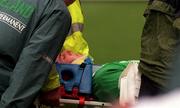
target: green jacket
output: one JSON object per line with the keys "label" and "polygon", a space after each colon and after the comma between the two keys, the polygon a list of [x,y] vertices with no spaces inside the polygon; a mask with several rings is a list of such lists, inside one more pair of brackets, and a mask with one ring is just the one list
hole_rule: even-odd
{"label": "green jacket", "polygon": [[169,71],[172,67],[172,62],[177,51],[176,48],[179,46],[180,42],[180,14],[179,16],[180,10],[180,0],[150,0],[149,4],[146,10],[144,15],[146,19],[141,39],[141,54],[139,67],[139,71],[146,76],[155,82],[156,82],[158,87],[164,89],[168,80],[170,76],[170,71]]}
{"label": "green jacket", "polygon": [[63,1],[64,0],[0,0],[0,94],[1,98],[0,103],[0,108],[28,108],[37,94],[41,88],[47,77],[53,63],[59,51],[62,46],[71,24],[70,16]]}

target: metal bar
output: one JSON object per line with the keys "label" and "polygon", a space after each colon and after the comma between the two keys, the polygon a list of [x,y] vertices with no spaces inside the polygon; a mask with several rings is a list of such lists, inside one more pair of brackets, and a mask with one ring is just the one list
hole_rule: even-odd
{"label": "metal bar", "polygon": [[[104,107],[108,107],[113,106],[109,103],[102,102],[92,101],[85,101],[85,105],[91,106],[95,106],[102,107],[103,106]],[[60,99],[60,103],[63,104],[79,104],[79,100],[67,99]]]}
{"label": "metal bar", "polygon": [[148,0],[81,0],[81,2],[148,2]]}

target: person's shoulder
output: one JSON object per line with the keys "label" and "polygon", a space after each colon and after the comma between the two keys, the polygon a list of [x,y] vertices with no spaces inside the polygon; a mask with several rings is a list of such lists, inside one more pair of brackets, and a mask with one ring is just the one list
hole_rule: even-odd
{"label": "person's shoulder", "polygon": [[67,11],[66,6],[64,2],[64,0],[24,0],[24,2],[28,3],[30,6],[30,4],[34,6],[36,12],[37,10],[38,12],[39,13],[44,12],[44,10],[52,11],[55,10],[63,11]]}
{"label": "person's shoulder", "polygon": [[40,1],[42,4],[47,5],[60,6],[65,6],[64,3],[65,5],[64,0],[37,0],[35,1]]}
{"label": "person's shoulder", "polygon": [[67,7],[66,6],[64,2],[64,0],[36,0],[39,1],[43,4],[39,4],[42,5],[44,6],[42,7],[47,7],[53,9],[59,10],[63,10]]}
{"label": "person's shoulder", "polygon": [[47,5],[51,5],[55,7],[57,6],[61,6],[65,4],[64,1],[65,0],[22,0],[27,3],[35,6],[35,7],[38,6],[46,7]]}

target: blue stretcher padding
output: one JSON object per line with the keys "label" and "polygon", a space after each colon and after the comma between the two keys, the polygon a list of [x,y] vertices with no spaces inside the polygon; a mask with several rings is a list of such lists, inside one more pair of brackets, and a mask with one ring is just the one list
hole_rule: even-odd
{"label": "blue stretcher padding", "polygon": [[75,64],[58,64],[57,62],[56,66],[57,70],[60,75],[60,81],[63,86],[64,84],[65,90],[65,91],[70,92],[72,92],[73,88],[76,87],[78,88],[79,92],[80,93],[85,94],[89,94],[89,96],[92,92],[92,63],[91,59],[87,58],[81,65]]}

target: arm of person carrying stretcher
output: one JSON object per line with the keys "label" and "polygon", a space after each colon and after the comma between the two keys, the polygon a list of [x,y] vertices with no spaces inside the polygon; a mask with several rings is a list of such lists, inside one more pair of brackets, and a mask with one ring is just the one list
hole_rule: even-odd
{"label": "arm of person carrying stretcher", "polygon": [[64,0],[65,4],[68,6],[74,2],[76,0]]}
{"label": "arm of person carrying stretcher", "polygon": [[176,17],[176,18],[173,24],[173,26],[177,29],[178,33],[177,33],[179,37],[180,35],[180,8],[178,12],[177,10]]}
{"label": "arm of person carrying stretcher", "polygon": [[[24,48],[23,49],[19,59],[12,73],[9,86],[3,95],[1,100],[0,107],[1,108],[25,108],[23,107],[29,108],[30,104],[32,104],[33,101],[36,96],[43,85],[48,76],[49,72],[56,57],[62,46],[66,36],[68,34],[71,23],[70,16],[68,11],[66,8],[65,4],[60,0],[49,0],[47,5],[43,12],[42,10],[41,12],[43,13],[39,13],[40,11],[35,11],[33,18],[30,20],[33,20],[32,23],[35,23],[35,28],[31,28],[33,32],[26,34],[31,36],[31,37]],[[41,4],[44,5],[46,4]]]}

